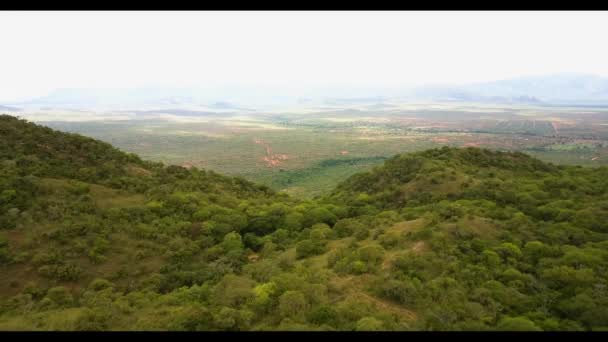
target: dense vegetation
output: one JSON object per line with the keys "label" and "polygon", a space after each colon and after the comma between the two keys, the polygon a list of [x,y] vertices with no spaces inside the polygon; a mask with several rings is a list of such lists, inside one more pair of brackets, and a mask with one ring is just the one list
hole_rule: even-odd
{"label": "dense vegetation", "polygon": [[225,177],[210,171],[147,162],[95,140],[42,127],[8,116],[0,116],[0,272],[0,330],[413,330],[608,330],[608,169],[550,165],[523,154],[476,149],[441,148],[393,157],[371,172],[354,175],[338,185],[332,194],[316,200],[298,200],[237,178]]}

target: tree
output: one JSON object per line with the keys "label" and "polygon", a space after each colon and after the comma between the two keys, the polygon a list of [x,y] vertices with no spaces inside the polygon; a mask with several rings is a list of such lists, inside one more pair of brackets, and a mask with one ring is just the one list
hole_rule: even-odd
{"label": "tree", "polygon": [[314,225],[313,225],[310,230],[310,237],[313,241],[324,242],[333,235],[333,231],[331,229],[327,224],[323,223],[318,223]]}
{"label": "tree", "polygon": [[88,308],[84,308],[84,309],[77,318],[75,322],[75,329],[81,331],[102,331],[110,329],[110,313],[99,310]]}
{"label": "tree", "polygon": [[496,325],[497,330],[504,331],[541,331],[543,330],[533,322],[527,318],[519,316],[520,317],[505,317],[501,320],[497,326]]}
{"label": "tree", "polygon": [[499,246],[494,248],[495,251],[504,258],[506,259],[510,258],[514,258],[516,259],[520,257],[521,257],[522,253],[519,247],[518,248],[515,244],[508,242],[504,242],[506,243],[503,243]]}
{"label": "tree", "polygon": [[302,223],[304,219],[304,215],[298,212],[292,212],[288,214],[287,214],[284,219],[284,225],[287,230],[292,231],[297,231],[301,230],[302,226]]}
{"label": "tree", "polygon": [[309,227],[317,223],[325,223],[332,226],[336,223],[337,217],[330,211],[322,207],[317,207],[312,209],[307,212],[303,219],[303,227]]}
{"label": "tree", "polygon": [[307,310],[308,304],[304,295],[304,294],[299,291],[287,291],[279,297],[279,312],[282,317],[297,317],[302,315]]}
{"label": "tree", "polygon": [[324,252],[325,248],[322,242],[315,241],[308,239],[300,241],[296,245],[296,252],[297,258],[305,258],[311,256],[320,254]]}
{"label": "tree", "polygon": [[219,312],[214,315],[214,323],[219,329],[224,330],[244,330],[248,328],[253,317],[253,313],[247,310],[239,310],[229,307],[222,307]]}
{"label": "tree", "polygon": [[260,311],[265,312],[272,305],[272,301],[273,297],[277,291],[277,285],[273,282],[269,282],[263,284],[257,285],[253,290],[255,296],[253,300],[254,306],[258,308]]}
{"label": "tree", "polygon": [[230,232],[224,236],[222,243],[222,247],[226,254],[232,255],[233,254],[238,256],[242,253],[244,249],[244,245],[241,238],[240,234],[234,232]]}
{"label": "tree", "polygon": [[346,218],[337,221],[333,228],[336,232],[339,238],[341,238],[353,235],[357,231],[360,229],[365,229],[365,226],[356,219],[352,218]]}
{"label": "tree", "polygon": [[593,269],[586,268],[580,269],[576,269],[570,266],[557,266],[542,271],[541,274],[542,279],[547,280],[552,287],[567,289],[565,288],[571,288],[579,286],[585,286],[594,282],[595,278]]}
{"label": "tree", "polygon": [[373,317],[365,317],[357,321],[356,327],[355,331],[377,331],[384,330],[384,326],[383,322]]}
{"label": "tree", "polygon": [[193,331],[208,330],[213,327],[213,317],[210,311],[199,305],[189,305],[172,314],[170,323],[168,325],[168,330],[175,331]]}
{"label": "tree", "polygon": [[73,300],[72,296],[66,288],[62,286],[58,286],[52,288],[48,290],[46,297],[52,301],[55,305],[60,306],[66,306],[72,304]]}
{"label": "tree", "polygon": [[384,250],[381,246],[377,245],[369,245],[359,248],[357,252],[360,260],[374,265],[379,263],[383,260]]}
{"label": "tree", "polygon": [[336,327],[339,322],[339,315],[336,309],[329,305],[321,305],[311,310],[307,316],[307,320],[312,323],[317,325],[321,325],[325,324]]}
{"label": "tree", "polygon": [[89,285],[89,289],[93,290],[94,291],[98,291],[103,290],[107,288],[111,288],[114,287],[114,284],[106,279],[96,278]]}
{"label": "tree", "polygon": [[253,289],[255,285],[254,281],[248,278],[231,274],[229,274],[224,276],[220,282],[213,288],[213,301],[221,305],[233,307],[235,306],[239,306],[246,303],[254,297]]}

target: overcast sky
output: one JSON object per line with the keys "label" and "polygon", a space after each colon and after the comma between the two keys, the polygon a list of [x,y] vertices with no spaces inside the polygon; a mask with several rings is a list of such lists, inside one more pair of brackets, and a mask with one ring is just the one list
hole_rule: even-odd
{"label": "overcast sky", "polygon": [[296,84],[303,87],[321,84],[379,85],[411,85],[435,83],[462,83],[559,72],[582,72],[608,76],[608,46],[605,42],[608,29],[608,12],[0,12],[0,100],[5,102],[38,96],[56,88],[129,87],[152,85],[212,85],[220,83],[253,84]]}

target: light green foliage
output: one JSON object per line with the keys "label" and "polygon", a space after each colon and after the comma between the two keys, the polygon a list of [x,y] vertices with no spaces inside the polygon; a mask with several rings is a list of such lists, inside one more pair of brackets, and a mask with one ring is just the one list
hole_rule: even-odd
{"label": "light green foliage", "polygon": [[359,331],[374,331],[385,330],[383,324],[383,322],[373,317],[365,317],[357,321],[356,330]]}
{"label": "light green foliage", "polygon": [[331,254],[328,261],[330,266],[334,268],[337,272],[344,273],[360,274],[378,271],[379,265],[383,260],[385,251],[382,247],[376,244],[371,244],[356,249],[352,248],[346,248],[340,249]]}
{"label": "light green foliage", "polygon": [[277,292],[277,288],[276,283],[270,282],[268,283],[260,284],[253,289],[254,295],[255,295],[254,300],[254,305],[261,308],[263,310],[267,309],[271,305],[272,297]]}
{"label": "light green foliage", "polygon": [[243,251],[244,246],[240,235],[236,232],[232,232],[225,235],[223,239],[222,246],[226,254],[231,254],[240,255]]}

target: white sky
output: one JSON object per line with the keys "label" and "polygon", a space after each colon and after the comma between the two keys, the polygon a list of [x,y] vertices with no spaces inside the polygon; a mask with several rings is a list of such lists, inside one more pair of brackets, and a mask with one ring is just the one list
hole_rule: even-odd
{"label": "white sky", "polygon": [[319,85],[323,84],[404,85],[438,83],[462,83],[559,72],[582,72],[608,76],[608,12],[0,12],[0,101],[12,101],[42,95],[53,89],[69,87],[130,87],[148,85],[210,85],[222,83]]}

